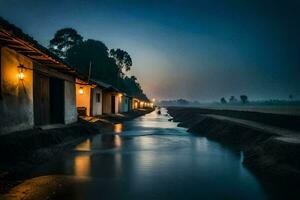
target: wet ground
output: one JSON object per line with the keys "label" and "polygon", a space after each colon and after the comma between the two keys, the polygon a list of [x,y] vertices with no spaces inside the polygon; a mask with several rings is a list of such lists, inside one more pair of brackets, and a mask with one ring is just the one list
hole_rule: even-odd
{"label": "wet ground", "polygon": [[177,124],[169,121],[166,115],[166,110],[162,110],[162,116],[154,112],[131,121],[115,125],[114,132],[95,136],[83,142],[70,152],[61,158],[43,165],[28,176],[35,177],[12,189],[7,198],[12,199],[130,199],[164,199],[181,199],[206,199],[266,199],[267,195],[258,180],[242,164],[242,155],[239,151],[235,151],[202,137],[187,133],[185,129],[177,127]]}

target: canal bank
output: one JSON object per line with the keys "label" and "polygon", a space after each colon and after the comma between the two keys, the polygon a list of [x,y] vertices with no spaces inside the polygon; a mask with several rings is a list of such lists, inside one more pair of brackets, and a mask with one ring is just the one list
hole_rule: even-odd
{"label": "canal bank", "polygon": [[[244,156],[243,163],[256,174],[260,177],[270,182],[276,181],[290,188],[297,188],[300,182],[300,134],[294,130],[298,130],[300,122],[297,117],[283,115],[258,113],[252,112],[219,110],[195,108],[168,107],[168,111],[175,122],[180,122],[178,126],[187,127],[189,132],[196,133],[200,135],[219,142],[223,144],[227,144],[242,151]],[[280,127],[274,126],[275,123],[280,124]],[[293,120],[288,121],[289,117]],[[294,191],[295,194],[300,192]],[[268,124],[269,121],[272,125]]]}
{"label": "canal bank", "polygon": [[114,115],[105,115],[98,117],[79,119],[79,122],[70,125],[53,127],[44,127],[17,132],[1,136],[0,139],[0,155],[1,159],[0,172],[0,193],[2,193],[17,183],[15,180],[20,180],[30,171],[42,164],[56,158],[59,155],[73,148],[87,138],[91,137],[94,135],[100,134],[112,131],[117,125],[119,123],[133,119],[153,111],[152,109],[139,109],[127,113]]}

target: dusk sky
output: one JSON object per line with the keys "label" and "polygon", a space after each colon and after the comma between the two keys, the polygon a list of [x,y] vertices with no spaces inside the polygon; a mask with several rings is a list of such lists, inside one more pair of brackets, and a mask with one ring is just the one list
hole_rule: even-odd
{"label": "dusk sky", "polygon": [[112,0],[96,1],[71,0],[67,1],[0,0],[0,16],[19,27],[26,33],[33,37],[44,46],[48,46],[49,41],[58,29],[66,27],[73,27],[86,39],[90,38],[103,41],[110,48],[120,48],[126,50],[131,56],[134,61],[131,74],[137,76],[145,92],[150,98],[165,99],[183,98],[202,101],[217,100],[223,96],[228,97],[232,95],[238,96],[242,94],[248,95],[250,100],[276,98],[287,99],[289,94],[293,94],[296,98],[300,98],[300,1],[231,0],[225,1],[218,0],[188,1],[181,0],[173,1]]}

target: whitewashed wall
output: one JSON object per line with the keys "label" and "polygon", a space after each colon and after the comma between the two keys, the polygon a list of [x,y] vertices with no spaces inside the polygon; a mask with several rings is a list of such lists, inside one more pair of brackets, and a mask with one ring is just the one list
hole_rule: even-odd
{"label": "whitewashed wall", "polygon": [[[102,106],[103,98],[102,89],[101,89],[97,87],[98,88],[93,88],[92,91],[92,116],[102,115]],[[100,102],[97,102],[97,94],[100,94]]]}
{"label": "whitewashed wall", "polygon": [[65,81],[65,124],[68,124],[73,123],[77,121],[77,117],[76,100],[76,90],[75,83],[75,79],[74,77],[73,81]]}

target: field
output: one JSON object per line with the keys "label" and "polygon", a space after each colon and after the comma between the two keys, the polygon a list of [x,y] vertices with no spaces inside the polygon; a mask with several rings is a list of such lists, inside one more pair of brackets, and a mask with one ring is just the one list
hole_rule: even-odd
{"label": "field", "polygon": [[205,105],[201,105],[196,107],[211,109],[228,110],[246,111],[261,112],[266,113],[281,114],[292,115],[296,115],[300,116],[300,105],[231,105],[213,104],[209,104]]}

